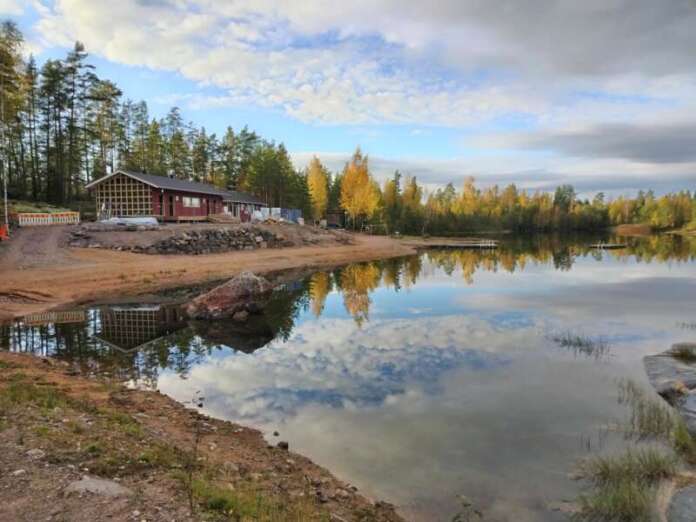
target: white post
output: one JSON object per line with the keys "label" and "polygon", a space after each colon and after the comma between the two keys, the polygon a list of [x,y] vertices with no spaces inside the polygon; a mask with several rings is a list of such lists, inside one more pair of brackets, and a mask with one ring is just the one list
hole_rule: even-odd
{"label": "white post", "polygon": [[4,207],[4,219],[8,236],[9,236],[9,215],[8,204],[7,181],[7,174],[5,168],[5,122],[4,99],[3,91],[4,87],[4,75],[1,84],[3,88],[0,91],[0,171],[3,177]]}

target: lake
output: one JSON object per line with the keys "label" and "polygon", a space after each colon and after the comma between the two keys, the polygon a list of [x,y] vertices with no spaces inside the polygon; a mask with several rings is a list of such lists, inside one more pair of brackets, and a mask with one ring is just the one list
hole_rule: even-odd
{"label": "lake", "polygon": [[589,238],[566,241],[544,236],[522,240],[504,239],[496,251],[436,250],[405,258],[350,265],[278,287],[263,317],[253,316],[247,324],[187,322],[177,305],[189,295],[183,291],[145,302],[128,302],[36,315],[0,328],[1,347],[70,359],[84,371],[104,373],[134,385],[156,388],[183,402],[202,391],[206,413],[261,429],[272,443],[282,440],[366,493],[395,503],[403,515],[414,520],[450,520],[458,513],[463,495],[484,513],[484,521],[554,521],[567,519],[555,506],[578,495],[581,485],[569,476],[577,459],[631,445],[616,427],[629,413],[617,400],[619,383],[630,378],[648,389],[641,357],[665,350],[674,342],[696,340],[696,241],[670,236],[619,239],[629,244],[624,250],[602,251],[588,248]]}

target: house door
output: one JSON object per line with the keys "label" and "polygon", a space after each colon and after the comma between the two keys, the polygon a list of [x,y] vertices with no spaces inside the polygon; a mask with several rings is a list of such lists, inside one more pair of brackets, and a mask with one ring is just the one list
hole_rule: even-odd
{"label": "house door", "polygon": [[169,208],[169,214],[168,212],[169,217],[174,217],[175,213],[174,200],[174,196],[169,194],[168,198]]}
{"label": "house door", "polygon": [[158,212],[163,218],[165,214],[164,201],[164,197],[162,193],[160,193],[159,196],[159,208]]}

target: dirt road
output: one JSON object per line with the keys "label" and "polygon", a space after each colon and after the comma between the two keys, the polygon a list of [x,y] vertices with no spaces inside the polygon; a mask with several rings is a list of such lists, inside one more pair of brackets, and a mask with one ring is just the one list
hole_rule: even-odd
{"label": "dirt road", "polygon": [[161,289],[196,284],[233,276],[244,270],[263,273],[286,269],[329,267],[351,262],[373,260],[411,254],[415,251],[411,245],[385,237],[356,235],[353,244],[337,246],[314,246],[234,252],[201,256],[170,255],[166,256],[147,255],[96,249],[68,248],[63,245],[69,227],[38,227],[20,230],[10,242],[0,247],[0,319],[7,319],[71,303],[84,303],[107,297],[148,293]]}

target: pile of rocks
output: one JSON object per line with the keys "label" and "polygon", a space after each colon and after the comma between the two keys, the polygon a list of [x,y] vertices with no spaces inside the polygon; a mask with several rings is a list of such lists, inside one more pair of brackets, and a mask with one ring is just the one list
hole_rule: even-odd
{"label": "pile of rocks", "polygon": [[161,240],[147,247],[133,247],[131,251],[153,254],[190,254],[195,255],[225,252],[235,250],[252,250],[258,248],[270,248],[282,246],[293,246],[286,243],[285,238],[281,235],[252,227],[245,228],[209,229],[197,231],[190,231]]}
{"label": "pile of rocks", "polygon": [[[287,240],[285,236],[258,227],[251,226],[247,227],[210,228],[199,230],[192,230],[178,233],[150,242],[144,236],[132,242],[121,240],[113,241],[108,234],[103,235],[93,232],[107,232],[111,230],[80,227],[71,231],[68,241],[69,246],[76,247],[101,248],[149,254],[178,254],[197,255],[226,252],[238,250],[251,250],[259,248],[271,248],[293,246],[292,242]],[[116,231],[130,231],[130,229],[122,227]],[[139,227],[136,231],[143,231]]]}

